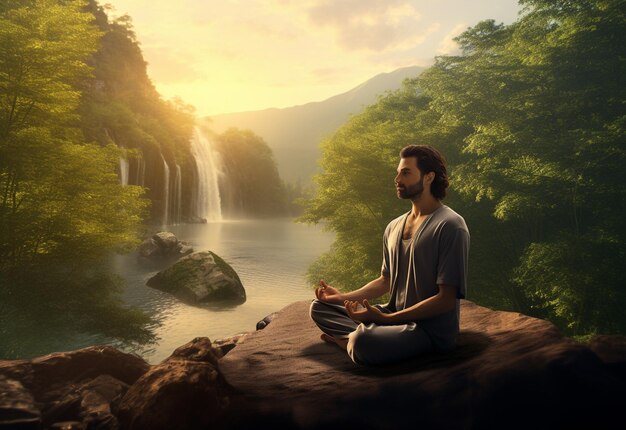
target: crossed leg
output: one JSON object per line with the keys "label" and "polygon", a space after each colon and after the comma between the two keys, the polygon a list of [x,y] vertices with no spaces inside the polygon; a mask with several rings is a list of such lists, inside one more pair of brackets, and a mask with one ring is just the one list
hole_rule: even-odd
{"label": "crossed leg", "polygon": [[[333,343],[345,350],[353,361],[358,364],[374,365],[392,363],[413,357],[433,350],[432,342],[426,332],[414,322],[400,325],[380,326],[372,323],[364,324],[356,322],[350,318],[342,305],[327,303],[314,298],[310,308],[310,316],[322,331],[321,339],[329,343]],[[384,307],[377,306],[384,312],[391,312]]]}

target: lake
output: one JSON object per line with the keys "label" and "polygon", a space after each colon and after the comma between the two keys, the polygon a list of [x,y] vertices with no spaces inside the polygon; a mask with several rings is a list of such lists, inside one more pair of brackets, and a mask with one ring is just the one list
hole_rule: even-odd
{"label": "lake", "polygon": [[295,301],[310,300],[314,297],[313,286],[305,281],[307,267],[320,255],[329,250],[335,233],[324,232],[321,227],[294,223],[291,219],[275,219],[270,220],[247,220],[200,224],[183,224],[166,227],[180,239],[190,242],[196,251],[211,250],[231,265],[238,274],[246,290],[247,300],[242,305],[225,306],[218,303],[201,307],[188,305],[169,294],[146,286],[146,281],[161,269],[138,264],[135,255],[116,256],[111,267],[127,281],[124,298],[127,303],[154,313],[161,325],[154,330],[159,341],[140,353],[151,364],[159,362],[171,354],[173,350],[199,336],[205,336],[212,340],[248,331],[254,331],[259,320]]}
{"label": "lake", "polygon": [[138,262],[136,253],[114,256],[104,264],[127,281],[122,297],[125,303],[138,307],[154,317],[159,324],[153,329],[157,337],[156,343],[130,349],[113,340],[97,334],[82,334],[72,327],[46,330],[42,327],[23,326],[9,314],[5,315],[12,324],[0,326],[0,359],[30,358],[52,352],[73,350],[96,344],[110,344],[120,349],[140,354],[151,364],[157,363],[170,355],[178,347],[197,337],[206,337],[213,340],[244,332],[254,331],[259,320],[295,301],[310,300],[314,297],[313,287],[305,281],[307,267],[319,256],[330,249],[335,233],[324,232],[321,226],[294,223],[291,219],[229,221],[201,224],[184,224],[168,226],[164,230],[171,231],[181,240],[189,242],[196,251],[211,250],[231,265],[238,274],[246,291],[247,301],[239,305],[214,304],[199,306],[187,305],[170,294],[145,286],[147,280],[173,262],[147,265]]}

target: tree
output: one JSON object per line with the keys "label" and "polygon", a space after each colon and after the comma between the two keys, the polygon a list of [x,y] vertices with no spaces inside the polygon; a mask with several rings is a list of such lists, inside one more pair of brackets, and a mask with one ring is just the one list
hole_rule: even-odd
{"label": "tree", "polygon": [[[43,320],[49,325],[70,319],[80,322],[85,330],[96,329],[115,337],[146,340],[151,336],[143,325],[150,320],[137,310],[123,308],[115,294],[119,291],[119,283],[97,268],[96,263],[113,250],[127,250],[137,243],[137,234],[147,206],[139,187],[120,187],[114,170],[120,153],[114,146],[102,147],[86,143],[80,129],[77,109],[83,89],[93,71],[85,62],[97,49],[100,33],[92,23],[94,16],[84,11],[85,1],[35,0],[15,3],[15,8],[1,9],[0,18],[0,294],[5,305],[17,313],[6,315],[37,323]],[[120,329],[120,321],[126,322],[126,330]]]}
{"label": "tree", "polygon": [[465,55],[439,60],[430,79],[423,82],[424,91],[440,101],[436,108],[471,125],[472,133],[464,140],[463,151],[469,159],[458,169],[465,194],[478,199],[486,197],[494,203],[494,216],[512,230],[519,232],[512,248],[519,251],[517,266],[512,271],[509,285],[523,292],[533,314],[551,318],[571,334],[626,331],[626,319],[618,315],[626,297],[623,291],[624,278],[610,268],[619,267],[624,255],[624,226],[619,219],[624,207],[624,124],[623,105],[625,91],[619,77],[624,75],[625,25],[623,1],[548,1],[522,1],[526,8],[521,18],[506,29],[484,22],[458,38]]}
{"label": "tree", "polygon": [[250,131],[232,128],[215,137],[215,147],[221,158],[225,180],[221,180],[220,191],[223,211],[236,216],[281,216],[286,214],[287,210],[286,191],[280,178],[271,149],[264,140]]}
{"label": "tree", "polygon": [[[313,265],[314,272],[322,268],[346,288],[356,288],[375,274],[379,251],[380,225],[398,215],[383,186],[392,176],[398,149],[409,143],[432,144],[448,156],[452,195],[448,203],[466,217],[473,238],[470,259],[470,296],[479,303],[552,319],[569,334],[582,335],[597,332],[626,332],[626,319],[621,311],[626,302],[625,275],[618,270],[624,259],[625,228],[621,218],[626,200],[623,102],[626,90],[623,84],[626,38],[623,0],[559,1],[523,0],[524,12],[514,24],[503,25],[487,19],[457,37],[463,55],[438,57],[435,65],[397,92],[386,96],[351,120],[323,145],[323,174],[317,178],[318,195],[309,202],[303,220],[315,222],[324,221],[338,234],[332,252]],[[380,176],[373,176],[371,172],[388,172]]]}

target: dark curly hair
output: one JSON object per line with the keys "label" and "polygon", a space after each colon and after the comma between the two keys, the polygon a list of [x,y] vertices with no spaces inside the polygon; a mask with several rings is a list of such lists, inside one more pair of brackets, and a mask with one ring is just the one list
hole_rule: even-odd
{"label": "dark curly hair", "polygon": [[401,158],[405,158],[416,157],[417,162],[417,166],[423,176],[430,172],[435,172],[435,178],[431,185],[430,191],[433,196],[440,200],[446,197],[446,190],[449,185],[447,172],[446,161],[442,154],[436,148],[426,145],[408,145],[400,151]]}

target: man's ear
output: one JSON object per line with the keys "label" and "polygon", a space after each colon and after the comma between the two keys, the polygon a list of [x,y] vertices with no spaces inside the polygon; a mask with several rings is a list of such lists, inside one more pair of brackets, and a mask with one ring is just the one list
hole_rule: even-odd
{"label": "man's ear", "polygon": [[436,174],[435,176],[435,172],[432,171],[427,174],[426,175],[424,179],[427,184],[432,184],[434,181]]}

